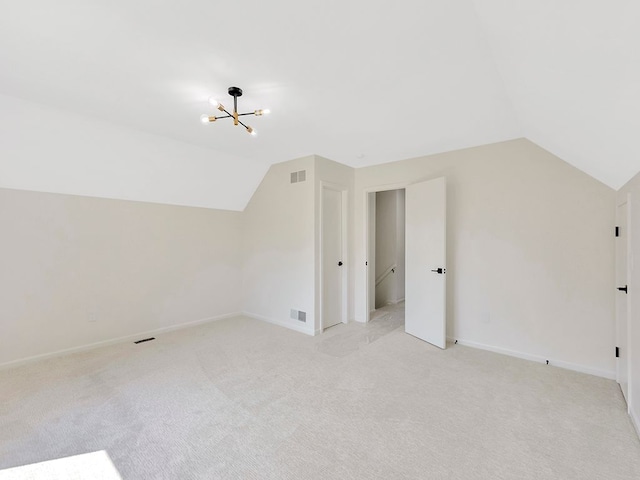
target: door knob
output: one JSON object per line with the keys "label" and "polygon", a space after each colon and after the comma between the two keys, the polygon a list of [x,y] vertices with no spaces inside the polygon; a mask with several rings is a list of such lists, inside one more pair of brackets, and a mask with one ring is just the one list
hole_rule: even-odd
{"label": "door knob", "polygon": [[627,285],[623,286],[625,287],[618,287],[616,288],[620,291],[624,291],[622,292],[628,293],[627,289]]}
{"label": "door knob", "polygon": [[338,266],[342,266],[343,264],[342,260],[341,262],[340,260],[338,263]]}
{"label": "door knob", "polygon": [[439,268],[435,269],[432,269],[431,271],[439,274],[443,274],[446,273],[446,269],[444,268]]}

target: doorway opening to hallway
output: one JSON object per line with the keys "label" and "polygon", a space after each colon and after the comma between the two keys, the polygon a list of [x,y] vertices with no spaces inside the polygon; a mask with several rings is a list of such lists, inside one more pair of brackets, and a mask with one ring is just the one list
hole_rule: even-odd
{"label": "doorway opening to hallway", "polygon": [[393,310],[396,314],[394,318],[402,317],[404,325],[405,269],[405,189],[397,189],[368,193],[368,215],[369,219],[368,244],[368,288],[369,292],[368,299],[369,321],[386,321],[389,317],[387,310]]}

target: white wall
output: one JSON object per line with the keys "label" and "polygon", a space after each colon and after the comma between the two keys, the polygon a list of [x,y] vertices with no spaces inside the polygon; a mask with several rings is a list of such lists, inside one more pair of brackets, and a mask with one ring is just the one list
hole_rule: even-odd
{"label": "white wall", "polygon": [[[248,315],[312,334],[315,328],[315,176],[314,156],[276,164],[271,167],[255,192],[243,214],[243,311]],[[306,181],[299,183],[290,183],[290,173],[306,170]],[[290,309],[306,311],[306,324],[290,317]]]}
{"label": "white wall", "polygon": [[630,261],[627,280],[628,286],[628,313],[627,352],[621,351],[621,355],[627,355],[628,364],[629,398],[629,412],[640,435],[640,305],[640,268],[635,267],[635,258],[640,258],[640,174],[637,174],[618,191],[617,198],[617,203],[622,203],[629,195],[629,202],[628,206],[630,216],[627,234],[629,238],[629,245],[628,254]]}
{"label": "white wall", "polygon": [[[251,315],[313,334],[318,327],[319,182],[347,185],[349,192],[348,239],[349,317],[362,321],[366,312],[365,200],[370,189],[390,189],[445,174],[448,182],[448,249],[447,270],[449,335],[472,345],[508,352],[606,376],[614,373],[614,247],[612,233],[616,192],[524,139],[355,170],[319,157],[308,157],[272,166],[243,213],[228,212],[72,196],[3,190],[0,205],[2,269],[0,275],[2,310],[0,363],[140,332],[231,313],[241,309]],[[306,182],[290,184],[290,172],[306,169]],[[289,318],[291,308],[308,312],[306,324]]]}
{"label": "white wall", "polygon": [[448,335],[471,344],[541,360],[548,359],[554,364],[612,377],[615,364],[612,353],[614,345],[614,247],[611,228],[614,223],[615,191],[526,140],[522,139],[502,143],[359,169],[355,173],[355,263],[363,266],[356,269],[354,280],[355,318],[361,322],[365,319],[366,305],[364,214],[365,191],[379,187],[394,188],[440,176],[447,176],[447,293]]}
{"label": "white wall", "polygon": [[[266,166],[229,155],[159,136],[117,126],[107,122],[7,96],[0,95],[0,187],[18,189],[131,200],[242,211],[267,169]],[[196,117],[193,128],[203,128]]]}
{"label": "white wall", "polygon": [[0,189],[0,364],[152,331],[237,313],[241,311],[241,213],[234,212],[45,193]]}

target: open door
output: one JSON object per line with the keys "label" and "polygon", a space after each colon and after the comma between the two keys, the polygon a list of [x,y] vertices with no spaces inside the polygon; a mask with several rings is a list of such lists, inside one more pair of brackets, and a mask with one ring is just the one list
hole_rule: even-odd
{"label": "open door", "polygon": [[406,186],[406,227],[405,246],[406,262],[405,273],[406,277],[405,290],[405,332],[441,348],[446,348],[446,271],[445,267],[446,253],[446,184],[444,176],[436,179]]}

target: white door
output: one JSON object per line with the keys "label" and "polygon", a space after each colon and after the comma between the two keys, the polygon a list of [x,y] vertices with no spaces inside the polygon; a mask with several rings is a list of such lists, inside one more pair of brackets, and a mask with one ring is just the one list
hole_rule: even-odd
{"label": "white door", "polygon": [[322,300],[321,309],[322,328],[325,329],[342,322],[343,261],[342,244],[343,244],[342,231],[343,219],[342,192],[331,188],[323,187],[322,192],[321,229],[322,286],[321,296]]}
{"label": "white door", "polygon": [[618,290],[616,294],[616,303],[617,345],[618,349],[617,368],[617,382],[619,383],[625,399],[628,404],[628,350],[627,346],[628,342],[627,336],[628,330],[628,296],[625,290],[619,290],[622,288],[626,288],[628,283],[627,272],[628,259],[627,255],[628,243],[628,212],[627,210],[628,204],[625,202],[617,206],[617,214],[618,236],[616,239],[616,281]]}
{"label": "white door", "polygon": [[444,176],[436,179],[411,185],[406,187],[405,274],[405,331],[410,334],[441,348],[446,348],[446,317],[445,313],[446,291],[445,261],[446,257],[446,185]]}

